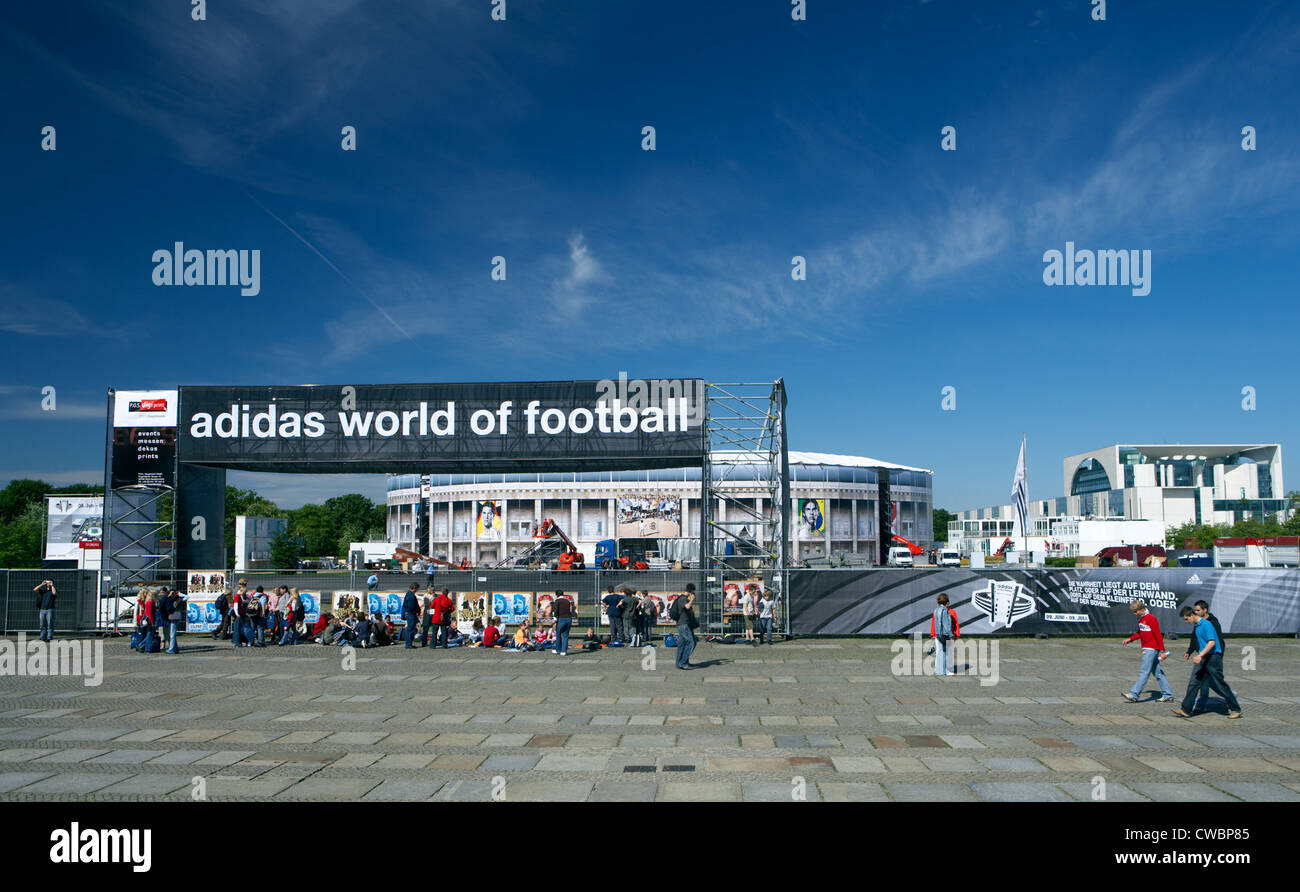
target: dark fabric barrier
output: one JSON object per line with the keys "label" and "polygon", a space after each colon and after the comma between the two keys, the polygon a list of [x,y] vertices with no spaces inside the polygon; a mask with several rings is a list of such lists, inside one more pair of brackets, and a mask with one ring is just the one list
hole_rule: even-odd
{"label": "dark fabric barrier", "polygon": [[1178,610],[1203,598],[1228,634],[1291,634],[1300,630],[1300,570],[1182,568],[1174,569],[994,570],[946,569],[803,570],[790,572],[789,602],[792,632],[798,635],[907,635],[919,631],[927,634],[938,594],[947,593],[964,632],[978,634],[1129,635],[1136,627],[1129,605],[1136,598],[1144,598],[1166,632],[1185,634],[1189,628],[1179,617]]}

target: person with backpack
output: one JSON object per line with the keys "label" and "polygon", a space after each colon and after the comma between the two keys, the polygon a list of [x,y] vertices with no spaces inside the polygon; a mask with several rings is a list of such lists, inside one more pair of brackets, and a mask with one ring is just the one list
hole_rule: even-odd
{"label": "person with backpack", "polygon": [[219,626],[211,631],[212,640],[218,640],[228,635],[231,609],[230,605],[231,601],[229,589],[225,589],[217,597],[214,606],[221,618]]}
{"label": "person with backpack", "polygon": [[414,641],[419,623],[420,613],[420,607],[417,595],[418,587],[417,583],[410,583],[402,603],[402,617],[404,624],[402,636],[405,648],[410,649],[414,648]]}
{"label": "person with backpack", "polygon": [[154,593],[148,589],[142,589],[137,602],[136,616],[137,630],[132,647],[142,653],[146,653],[149,640],[154,636],[155,624],[155,606]]}
{"label": "person with backpack", "polygon": [[246,579],[240,579],[237,584],[237,588],[231,598],[230,613],[230,624],[233,647],[245,646],[246,619],[245,610],[249,595],[247,588],[247,583]]}
{"label": "person with backpack", "polygon": [[694,585],[688,583],[685,587],[685,593],[676,599],[670,609],[670,617],[677,625],[677,650],[675,664],[678,669],[687,670],[695,668],[688,662],[696,644],[694,631],[699,625],[694,613],[695,589]]}
{"label": "person with backpack", "polygon": [[438,627],[438,635],[437,644],[444,648],[448,648],[450,629],[455,608],[455,604],[449,596],[448,588],[443,588],[433,603],[433,621]]}
{"label": "person with backpack", "polygon": [[1162,632],[1156,616],[1148,610],[1146,602],[1139,598],[1129,605],[1138,622],[1138,631],[1121,643],[1125,645],[1140,639],[1142,648],[1142,662],[1138,680],[1130,691],[1124,692],[1123,696],[1129,702],[1137,702],[1149,677],[1154,673],[1161,690],[1161,702],[1170,702],[1174,699],[1172,689],[1161,664],[1168,654],[1164,647]]}
{"label": "person with backpack", "polygon": [[616,591],[612,584],[608,589],[608,594],[601,600],[606,608],[606,614],[611,627],[611,641],[621,641],[623,636],[623,629],[622,612],[619,605],[623,599]]}

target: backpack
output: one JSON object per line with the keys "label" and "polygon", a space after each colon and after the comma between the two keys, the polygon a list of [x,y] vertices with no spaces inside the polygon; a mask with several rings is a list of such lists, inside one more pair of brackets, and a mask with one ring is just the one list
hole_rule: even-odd
{"label": "backpack", "polygon": [[260,600],[256,595],[249,598],[245,607],[245,615],[249,618],[259,618],[262,613],[262,606]]}
{"label": "backpack", "polygon": [[224,613],[227,609],[229,605],[226,594],[223,592],[217,598],[214,605],[216,610],[220,613]]}
{"label": "backpack", "polygon": [[677,598],[673,603],[669,609],[669,617],[675,622],[680,622],[681,616],[681,599]]}
{"label": "backpack", "polygon": [[935,623],[935,637],[942,639],[947,639],[952,637],[953,628],[951,616],[946,606],[941,605],[934,613],[933,616]]}

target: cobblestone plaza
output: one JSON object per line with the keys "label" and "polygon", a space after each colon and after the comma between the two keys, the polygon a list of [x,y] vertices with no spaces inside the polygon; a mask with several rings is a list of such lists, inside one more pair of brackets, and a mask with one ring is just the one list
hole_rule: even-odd
{"label": "cobblestone plaza", "polygon": [[[1244,718],[1229,721],[1221,700],[1192,720],[1175,717],[1150,682],[1145,702],[1131,704],[1122,699],[1138,668],[1137,652],[1109,639],[1001,639],[999,683],[983,687],[976,677],[895,676],[891,671],[891,641],[878,639],[808,639],[761,646],[702,644],[693,657],[703,667],[689,673],[673,669],[673,650],[657,648],[653,669],[634,648],[557,655],[472,649],[355,651],[355,669],[344,669],[342,650],[311,645],[238,651],[198,635],[177,656],[134,654],[123,639],[105,641],[103,684],[89,687],[79,677],[0,677],[0,800],[189,801],[198,787],[208,800],[631,801],[1093,801],[1103,778],[1106,801],[1300,801],[1300,642],[1293,639],[1230,639],[1226,675],[1243,704]],[[1173,642],[1169,676],[1180,696],[1190,668]],[[1253,648],[1254,670],[1242,669],[1245,647]]]}

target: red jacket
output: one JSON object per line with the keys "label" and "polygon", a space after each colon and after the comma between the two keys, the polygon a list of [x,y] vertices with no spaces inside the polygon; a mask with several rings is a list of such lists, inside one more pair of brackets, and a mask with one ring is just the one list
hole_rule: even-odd
{"label": "red jacket", "polygon": [[450,623],[455,606],[453,601],[447,595],[439,594],[434,600],[432,606],[432,615],[431,619],[434,624],[441,625]]}
{"label": "red jacket", "polygon": [[[951,619],[954,638],[960,637],[959,625],[955,609],[950,607],[949,612]],[[931,628],[930,633],[933,638],[936,633],[934,617],[932,613],[931,622]]]}
{"label": "red jacket", "polygon": [[1159,652],[1164,652],[1163,638],[1157,617],[1150,611],[1138,618],[1138,631],[1127,639],[1127,643],[1140,638],[1142,649],[1153,649]]}
{"label": "red jacket", "polygon": [[500,631],[493,625],[489,625],[485,630],[483,636],[483,647],[493,647],[501,637]]}

